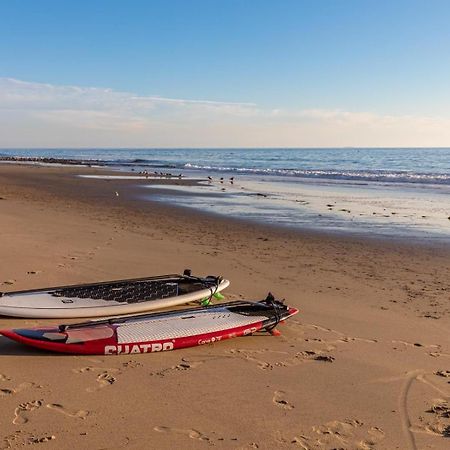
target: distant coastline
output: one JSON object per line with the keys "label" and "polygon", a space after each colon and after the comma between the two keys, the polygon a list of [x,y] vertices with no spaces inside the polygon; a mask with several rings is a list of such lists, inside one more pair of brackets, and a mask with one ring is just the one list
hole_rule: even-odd
{"label": "distant coastline", "polygon": [[105,165],[105,163],[101,161],[97,160],[84,160],[67,158],[47,157],[36,157],[14,156],[0,156],[0,162],[9,162],[24,163],[28,162],[35,163],[52,164],[75,165],[84,165],[88,166],[97,165]]}

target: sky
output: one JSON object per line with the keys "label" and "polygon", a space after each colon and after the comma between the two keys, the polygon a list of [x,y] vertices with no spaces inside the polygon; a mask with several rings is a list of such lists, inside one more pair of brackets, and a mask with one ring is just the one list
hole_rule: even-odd
{"label": "sky", "polygon": [[450,146],[450,2],[446,0],[163,0],[65,0],[11,0],[0,2],[0,147],[326,147],[361,146]]}

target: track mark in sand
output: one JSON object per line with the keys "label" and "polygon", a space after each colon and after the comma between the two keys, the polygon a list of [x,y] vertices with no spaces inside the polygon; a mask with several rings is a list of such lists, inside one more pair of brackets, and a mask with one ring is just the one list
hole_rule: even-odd
{"label": "track mark in sand", "polygon": [[418,375],[417,380],[427,385],[437,392],[441,395],[445,396],[449,396],[449,395],[448,391],[445,391],[437,386],[435,384],[428,380],[425,373]]}
{"label": "track mark in sand", "polygon": [[399,409],[401,413],[402,422],[403,430],[407,440],[409,447],[414,450],[418,450],[413,432],[412,427],[411,419],[409,415],[407,401],[408,403],[408,395],[411,387],[413,383],[417,379],[419,375],[423,375],[423,371],[418,370],[407,373],[405,382],[400,393],[399,400]]}
{"label": "track mark in sand", "polygon": [[285,401],[286,392],[282,391],[275,391],[274,394],[273,399],[273,403],[278,406],[286,410],[291,410],[295,407],[291,404],[286,400]]}
{"label": "track mark in sand", "polygon": [[[290,443],[300,447],[305,450],[321,450],[325,448],[342,449],[369,450],[373,449],[384,439],[385,435],[384,431],[380,428],[375,426],[367,426],[361,421],[357,419],[346,419],[343,421],[334,420],[321,425],[312,427],[311,433],[305,434],[301,434],[290,439]],[[277,439],[281,442],[286,443],[289,442],[283,438]]]}
{"label": "track mark in sand", "polygon": [[15,425],[24,424],[30,421],[28,417],[29,413],[41,407],[43,402],[40,400],[36,400],[19,404],[14,413],[14,418],[12,423]]}
{"label": "track mark in sand", "polygon": [[81,410],[73,411],[66,409],[63,405],[59,404],[51,403],[53,404],[47,404],[46,407],[50,409],[58,412],[69,417],[82,419],[82,420],[86,419],[90,412],[85,410]]}
{"label": "track mark in sand", "polygon": [[[214,431],[211,431],[211,435],[207,435],[204,433],[195,429],[184,429],[165,426],[155,426],[153,430],[160,433],[173,434],[183,435],[197,441],[200,441],[212,446],[218,443],[224,443],[227,441],[233,442],[236,445],[239,439],[238,437],[232,435],[227,437],[220,435]],[[247,449],[252,448],[259,448],[258,444],[253,443],[248,445],[243,448]],[[234,445],[233,448],[236,448]]]}
{"label": "track mark in sand", "polygon": [[192,439],[198,440],[201,441],[210,442],[210,438],[201,432],[197,430],[193,429],[182,429],[163,426],[155,426],[153,430],[162,433],[173,433],[185,435]]}
{"label": "track mark in sand", "polygon": [[[406,376],[397,376],[379,379],[372,381],[385,383],[403,381],[403,385],[398,400],[404,434],[406,436],[409,448],[415,450],[418,448],[415,438],[415,433],[427,434],[431,436],[446,437],[450,437],[450,392],[445,389],[446,385],[446,381],[436,377],[442,377],[441,373],[445,373],[448,371],[438,371],[433,374],[427,373],[421,370],[416,370],[407,373]],[[412,419],[412,414],[408,405],[408,396],[414,383],[420,383],[430,388],[443,397],[441,398],[430,400],[431,406],[424,412],[416,412],[414,423]],[[434,375],[435,379],[431,380],[429,379]],[[442,387],[435,384],[442,383]]]}
{"label": "track mark in sand", "polygon": [[209,361],[211,361],[226,358],[231,358],[227,355],[208,355],[210,356],[192,357],[183,357],[180,363],[174,366],[169,367],[161,369],[157,371],[150,373],[150,376],[157,376],[162,377],[179,372],[188,371],[195,369],[200,366]]}
{"label": "track mark in sand", "polygon": [[438,344],[423,344],[419,342],[411,342],[400,340],[392,340],[391,343],[395,345],[394,349],[398,349],[400,345],[406,348],[420,348],[424,350],[428,355],[428,356],[436,358],[443,357],[450,357],[450,353],[442,352],[442,346]]}
{"label": "track mark in sand", "polygon": [[432,353],[440,352],[441,348],[441,346],[437,344],[423,344],[419,342],[411,342],[400,340],[391,340],[392,344],[396,344],[394,345],[400,344],[406,347],[419,348],[423,348],[430,351]]}
{"label": "track mark in sand", "polygon": [[319,325],[315,324],[303,324],[304,327],[312,329],[316,331],[321,331],[330,334],[334,334],[337,338],[333,341],[323,341],[323,342],[332,344],[343,343],[357,342],[372,343],[376,343],[380,342],[377,339],[349,336],[342,332],[329,328],[323,327]]}
{"label": "track mark in sand", "polygon": [[[249,362],[257,363],[258,368],[265,370],[273,370],[274,368],[287,367],[291,367],[306,363],[310,363],[316,361],[334,362],[334,357],[326,354],[321,350],[307,350],[296,353],[292,355],[287,352],[267,349],[256,350],[232,349],[227,352]],[[253,355],[266,355],[265,359]],[[333,347],[326,347],[329,352],[334,349]],[[285,355],[285,357],[281,357],[279,356]]]}
{"label": "track mark in sand", "polygon": [[336,341],[337,342],[345,343],[356,342],[373,343],[377,343],[380,342],[376,339],[367,338],[355,337],[344,336]]}
{"label": "track mark in sand", "polygon": [[121,373],[120,369],[116,368],[105,368],[90,366],[78,369],[73,369],[73,372],[81,374],[88,373],[98,373],[96,378],[97,386],[85,388],[87,392],[94,392],[98,390],[111,385],[115,383],[117,379],[113,374],[117,375]]}
{"label": "track mark in sand", "polygon": [[14,388],[4,388],[0,389],[0,397],[3,396],[13,395],[18,393],[25,389],[35,386],[35,383],[29,382],[26,382],[22,383],[18,386]]}
{"label": "track mark in sand", "polygon": [[10,379],[7,375],[1,374],[0,375],[0,381],[11,381],[11,377]]}

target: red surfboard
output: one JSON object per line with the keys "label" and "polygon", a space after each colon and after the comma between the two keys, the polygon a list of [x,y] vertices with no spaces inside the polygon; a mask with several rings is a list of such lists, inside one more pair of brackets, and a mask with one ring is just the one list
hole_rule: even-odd
{"label": "red surfboard", "polygon": [[217,305],[173,311],[93,321],[76,324],[44,327],[0,330],[0,334],[21,343],[42,349],[61,353],[82,354],[102,354],[102,355],[147,353],[172,350],[200,345],[251,334],[261,330],[271,331],[280,322],[296,314],[298,310],[275,300],[270,294],[266,300],[259,302],[238,301]]}

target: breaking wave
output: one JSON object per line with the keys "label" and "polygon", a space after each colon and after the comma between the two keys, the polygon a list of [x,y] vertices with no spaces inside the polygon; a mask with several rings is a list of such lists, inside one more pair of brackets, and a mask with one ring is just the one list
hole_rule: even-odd
{"label": "breaking wave", "polygon": [[433,184],[450,184],[450,174],[425,173],[404,171],[368,170],[339,170],[287,169],[231,167],[223,167],[186,163],[183,168],[194,170],[216,172],[264,175],[323,179],[369,182],[410,183]]}

